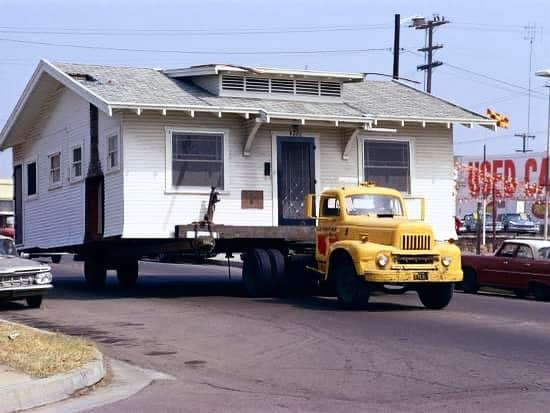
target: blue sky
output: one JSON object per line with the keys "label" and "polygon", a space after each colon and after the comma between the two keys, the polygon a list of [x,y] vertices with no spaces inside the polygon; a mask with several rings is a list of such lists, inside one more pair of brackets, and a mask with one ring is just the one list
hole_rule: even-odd
{"label": "blue sky", "polygon": [[[510,129],[493,133],[481,128],[467,129],[457,125],[455,132],[455,154],[481,154],[483,142],[487,144],[489,153],[511,153],[520,147],[520,140],[513,135],[527,130],[527,91],[529,76],[529,44],[524,27],[532,23],[537,27],[533,50],[533,71],[550,66],[550,1],[528,0],[520,2],[485,1],[316,1],[207,1],[113,1],[100,0],[90,1],[0,1],[0,125],[4,124],[40,58],[57,61],[169,68],[208,63],[225,63],[325,70],[392,73],[392,53],[388,50],[354,53],[320,53],[285,55],[255,53],[231,55],[186,53],[108,51],[10,42],[6,39],[63,44],[121,48],[203,52],[238,51],[256,52],[361,49],[390,49],[393,44],[393,14],[400,13],[403,18],[414,15],[432,16],[436,12],[452,22],[438,29],[434,41],[445,44],[435,57],[449,64],[436,68],[433,79],[433,93],[476,111],[483,112],[489,107],[510,117]],[[545,80],[532,76],[531,132],[537,137],[530,145],[534,150],[543,150],[546,142],[547,112]],[[424,75],[415,69],[424,59],[414,50],[424,45],[423,33],[402,25],[401,46],[408,50],[401,55],[401,76],[421,81]],[[0,153],[0,177],[11,176],[11,152]],[[243,34],[242,32],[259,31],[272,33]],[[93,35],[82,35],[86,30]]]}

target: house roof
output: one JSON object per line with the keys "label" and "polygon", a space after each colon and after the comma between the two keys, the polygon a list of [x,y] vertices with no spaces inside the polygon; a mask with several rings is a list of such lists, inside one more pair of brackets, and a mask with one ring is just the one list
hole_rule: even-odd
{"label": "house roof", "polygon": [[241,113],[247,116],[256,114],[267,120],[276,118],[326,121],[358,123],[367,127],[385,120],[406,122],[478,124],[494,128],[495,122],[483,116],[395,81],[373,81],[369,80],[343,84],[343,99],[332,101],[304,101],[300,100],[217,96],[187,81],[171,77],[159,70],[148,68],[120,67],[82,64],[52,63],[42,60],[39,64],[0,135],[0,150],[10,146],[14,143],[8,138],[26,120],[32,119],[33,109],[27,103],[30,97],[38,98],[46,94],[56,84],[62,84],[110,115],[114,109],[132,109],[139,113],[143,110],[182,110],[227,113]]}

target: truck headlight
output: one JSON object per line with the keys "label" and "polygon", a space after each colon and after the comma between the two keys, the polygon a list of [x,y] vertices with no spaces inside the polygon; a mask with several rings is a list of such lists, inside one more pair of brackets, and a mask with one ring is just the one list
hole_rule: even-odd
{"label": "truck headlight", "polygon": [[388,256],[384,254],[379,254],[376,259],[377,264],[381,267],[385,267],[387,264],[389,260]]}
{"label": "truck headlight", "polygon": [[448,267],[451,265],[452,259],[452,258],[448,256],[444,256],[441,261],[443,265],[443,266]]}
{"label": "truck headlight", "polygon": [[47,271],[48,272],[43,272],[36,274],[35,278],[36,284],[42,285],[51,283],[52,279],[52,275],[51,272]]}

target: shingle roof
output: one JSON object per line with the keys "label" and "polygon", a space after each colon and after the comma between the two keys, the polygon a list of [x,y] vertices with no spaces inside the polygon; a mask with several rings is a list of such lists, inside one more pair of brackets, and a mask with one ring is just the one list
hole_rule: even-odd
{"label": "shingle roof", "polygon": [[97,81],[77,80],[84,86],[109,103],[150,105],[161,106],[192,106],[235,107],[245,109],[262,109],[269,113],[284,113],[331,116],[344,116],[359,117],[363,116],[432,119],[448,120],[482,121],[487,119],[482,116],[410,87],[393,81],[367,81],[355,83],[344,83],[343,102],[306,102],[302,101],[258,98],[224,97],[217,96],[186,81],[180,81],[169,77],[156,69],[79,64],[53,63],[55,67],[68,74],[89,74]]}

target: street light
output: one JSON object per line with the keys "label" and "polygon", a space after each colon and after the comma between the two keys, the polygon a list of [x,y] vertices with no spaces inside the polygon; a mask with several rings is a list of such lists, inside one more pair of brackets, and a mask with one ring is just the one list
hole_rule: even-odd
{"label": "street light", "polygon": [[[545,85],[549,89],[548,112],[547,138],[546,152],[547,159],[547,165],[545,185],[545,210],[544,233],[544,239],[547,240],[548,238],[549,209],[548,206],[549,199],[548,188],[548,184],[550,180],[550,165],[548,165],[550,162],[550,85]],[[535,72],[536,77],[537,76],[550,78],[550,69],[546,69]]]}

